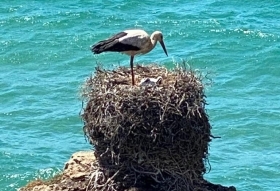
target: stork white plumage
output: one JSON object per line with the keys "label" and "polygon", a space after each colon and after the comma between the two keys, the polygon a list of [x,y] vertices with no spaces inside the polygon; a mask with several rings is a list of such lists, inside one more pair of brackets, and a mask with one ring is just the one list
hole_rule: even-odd
{"label": "stork white plumage", "polygon": [[112,52],[118,52],[130,55],[130,61],[132,80],[132,85],[135,85],[134,75],[133,68],[133,64],[134,56],[140,54],[145,54],[149,52],[156,46],[156,45],[158,41],[161,45],[166,55],[168,56],[168,54],[163,40],[163,36],[161,32],[157,31],[153,32],[151,36],[150,36],[143,30],[136,29],[134,30],[126,30],[122,32],[116,34],[109,38],[110,39],[103,40],[97,43],[92,46],[92,52],[95,54],[100,54],[100,53],[109,51]]}

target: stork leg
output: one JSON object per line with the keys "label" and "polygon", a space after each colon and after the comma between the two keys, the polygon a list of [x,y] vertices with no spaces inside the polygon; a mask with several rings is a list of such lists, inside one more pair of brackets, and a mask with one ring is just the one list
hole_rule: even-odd
{"label": "stork leg", "polygon": [[131,56],[130,59],[131,72],[132,80],[132,85],[134,86],[135,85],[134,76],[133,66],[133,62],[134,56]]}

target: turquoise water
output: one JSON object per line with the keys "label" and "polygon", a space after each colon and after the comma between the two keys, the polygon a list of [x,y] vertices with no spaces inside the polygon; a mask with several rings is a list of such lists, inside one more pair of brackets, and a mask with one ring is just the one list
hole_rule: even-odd
{"label": "turquoise water", "polygon": [[162,30],[169,57],[166,57],[159,46],[147,55],[136,58],[135,62],[147,64],[155,62],[168,66],[185,59],[192,68],[208,74],[213,84],[206,87],[206,91],[208,104],[207,108],[214,135],[223,137],[211,141],[209,158],[212,170],[204,176],[213,183],[236,186],[238,190],[248,190],[275,191],[280,190],[280,75],[280,3],[276,1],[207,0],[190,2],[179,0],[162,3],[148,0],[136,1],[97,1],[81,0],[41,1],[37,0],[29,1],[23,0],[13,1],[1,0],[0,5],[0,130],[0,190],[6,191],[15,190],[36,177],[47,178],[60,171],[73,152],[92,148],[85,140],[82,130],[83,124],[79,116],[82,105],[79,95],[80,87],[99,62],[106,68],[113,68],[120,65],[128,66],[129,58],[124,55],[113,53],[93,55],[89,48],[92,44],[122,30],[132,28],[141,28],[150,33],[156,30]]}

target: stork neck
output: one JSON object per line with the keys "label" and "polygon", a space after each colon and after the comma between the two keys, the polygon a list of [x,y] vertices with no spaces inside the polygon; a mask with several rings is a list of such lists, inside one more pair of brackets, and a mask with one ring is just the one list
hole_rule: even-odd
{"label": "stork neck", "polygon": [[155,40],[151,39],[152,44],[153,48],[156,46],[157,42],[157,40]]}

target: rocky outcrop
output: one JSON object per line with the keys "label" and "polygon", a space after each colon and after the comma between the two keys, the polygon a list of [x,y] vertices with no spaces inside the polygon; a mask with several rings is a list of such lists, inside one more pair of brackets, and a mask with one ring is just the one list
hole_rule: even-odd
{"label": "rocky outcrop", "polygon": [[87,190],[87,186],[90,179],[90,175],[92,171],[91,165],[96,162],[95,158],[94,153],[93,151],[81,151],[73,154],[70,159],[65,165],[62,173],[56,176],[52,179],[47,181],[37,180],[31,182],[27,185],[19,190],[20,191],[85,191]]}
{"label": "rocky outcrop", "polygon": [[[62,173],[54,177],[53,179],[45,181],[43,180],[35,180],[31,182],[24,187],[19,189],[18,191],[91,191],[88,188],[89,182],[93,180],[91,180],[91,176],[94,172],[92,166],[97,163],[93,151],[81,151],[74,153],[71,157],[68,162],[66,162]],[[236,191],[235,187],[226,187],[219,185],[213,184],[205,181],[205,191]],[[140,188],[133,187],[125,191],[151,191],[154,190],[148,187],[144,187]]]}

